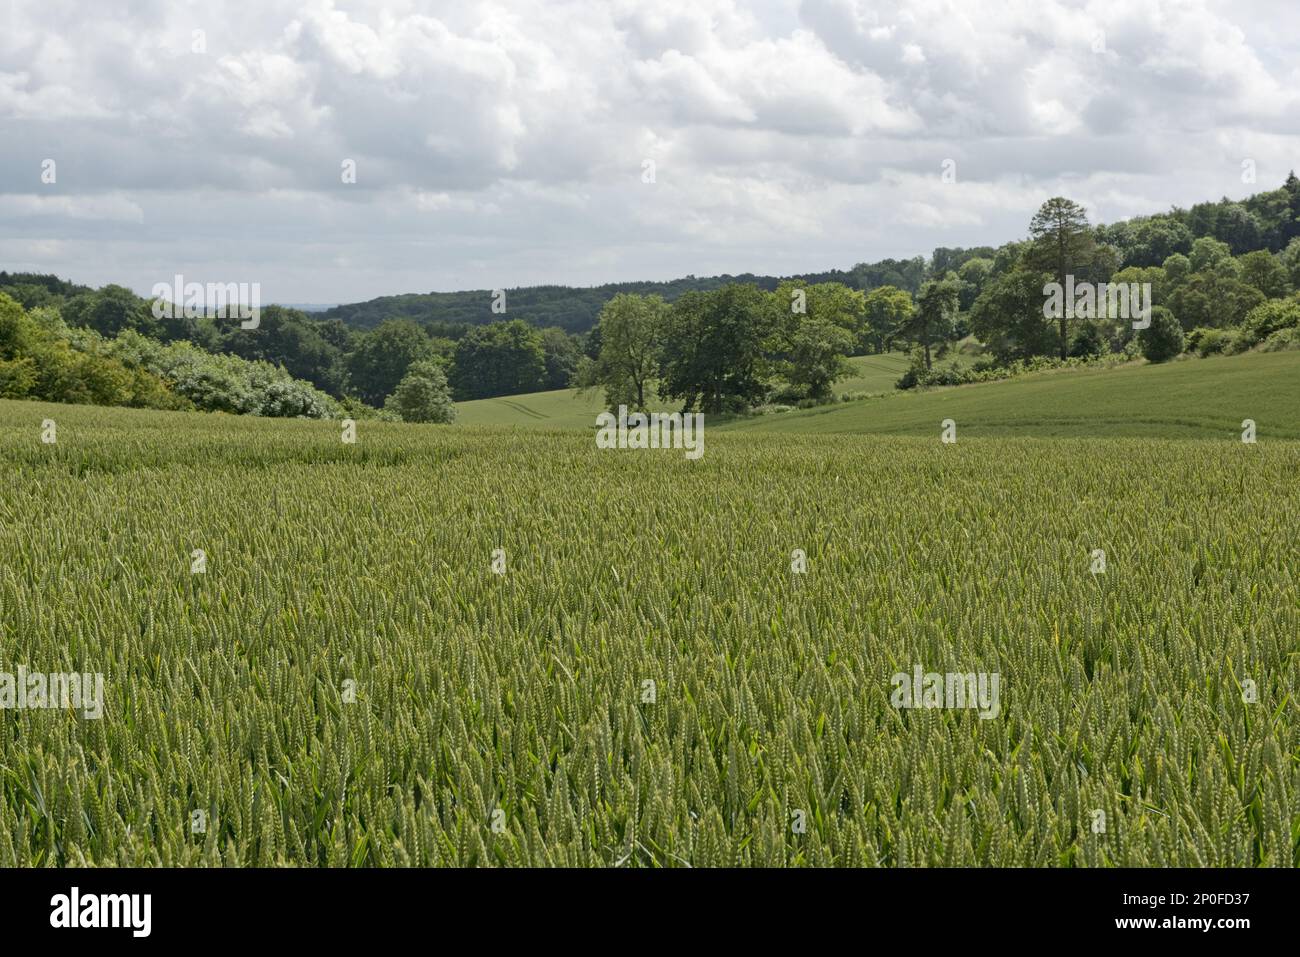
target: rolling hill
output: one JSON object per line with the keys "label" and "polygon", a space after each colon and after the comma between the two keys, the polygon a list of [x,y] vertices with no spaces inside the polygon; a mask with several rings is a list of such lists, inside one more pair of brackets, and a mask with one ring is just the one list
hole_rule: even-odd
{"label": "rolling hill", "polygon": [[901,435],[937,436],[943,418],[957,421],[959,439],[985,436],[1222,438],[1240,433],[1243,419],[1255,419],[1261,441],[1268,437],[1300,439],[1300,351],[1183,360],[1157,366],[1139,362],[1120,367],[1042,372],[1011,380],[895,394],[877,399],[721,423],[719,429],[757,429],[809,433],[871,433]]}
{"label": "rolling hill", "polygon": [[[575,388],[469,401],[457,403],[457,425],[508,425],[535,428],[584,428],[592,425],[595,417],[604,407],[601,390],[591,390],[582,395]],[[854,357],[848,361],[855,371],[853,375],[835,384],[836,395],[850,393],[885,393],[893,390],[894,384],[906,369],[907,359],[901,352],[881,355]]]}
{"label": "rolling hill", "polygon": [[[1261,438],[1300,438],[1300,351],[1184,360],[1158,366],[1139,362],[1120,367],[1042,372],[1011,380],[903,393],[892,388],[907,363],[901,353],[853,358],[855,375],[836,384],[836,393],[881,393],[876,397],[808,409],[717,422],[716,429],[822,433],[872,433],[902,435],[937,435],[942,419],[951,418],[958,422],[959,438],[1000,435],[1107,437],[1118,436],[1217,438],[1240,431],[1243,419],[1255,419]],[[560,390],[459,403],[458,425],[499,425],[549,429],[591,428],[603,405],[600,391]]]}

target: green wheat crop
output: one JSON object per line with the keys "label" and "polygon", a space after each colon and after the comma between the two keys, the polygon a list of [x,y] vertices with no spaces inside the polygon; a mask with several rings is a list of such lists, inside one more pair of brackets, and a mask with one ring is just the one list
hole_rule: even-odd
{"label": "green wheat crop", "polygon": [[[360,424],[357,444],[342,444],[337,422],[289,422],[0,402],[0,667],[104,673],[103,719],[67,710],[0,710],[0,865],[779,865],[1297,866],[1300,856],[1300,443],[1284,442],[974,438],[948,447],[933,439],[711,432],[699,462],[676,451],[598,451],[591,434]],[[1000,674],[1001,713],[891,707],[891,674],[923,669]],[[45,417],[58,421],[57,444],[39,441]],[[1092,550],[1105,549],[1106,574],[1089,571]],[[792,550],[805,550],[807,573],[791,573]],[[207,573],[191,574],[193,550],[206,552]],[[506,574],[492,570],[495,548],[505,549]]]}

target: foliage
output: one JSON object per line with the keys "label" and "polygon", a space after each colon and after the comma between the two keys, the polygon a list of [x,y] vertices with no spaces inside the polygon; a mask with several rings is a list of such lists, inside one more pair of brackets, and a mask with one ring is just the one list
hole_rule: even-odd
{"label": "foliage", "polygon": [[1048,355],[1033,356],[1002,363],[979,362],[965,367],[955,361],[926,370],[922,354],[917,349],[908,372],[896,383],[896,388],[904,390],[917,387],[950,386],[1007,380],[1028,374],[1052,370],[1090,368],[1108,368],[1130,361],[1126,356],[1091,354],[1070,357],[1064,360]]}
{"label": "foliage", "polygon": [[1193,352],[1203,358],[1212,355],[1224,352],[1235,331],[1212,327],[1196,327],[1187,333],[1185,337],[1185,349],[1189,352]]}
{"label": "foliage", "polygon": [[790,395],[816,403],[830,401],[832,383],[851,373],[845,357],[853,350],[855,336],[864,337],[866,329],[866,308],[864,294],[837,283],[806,285],[791,282],[781,284],[770,298],[772,334],[765,346],[772,371],[788,383]]}
{"label": "foliage", "polygon": [[[603,307],[616,295],[655,296],[670,304],[688,292],[711,292],[732,284],[750,284],[765,292],[774,291],[781,281],[797,281],[808,285],[831,282],[864,291],[888,284],[915,293],[926,276],[927,264],[923,257],[904,260],[887,259],[874,263],[859,263],[849,270],[830,269],[824,272],[782,277],[747,274],[706,277],[689,276],[665,282],[611,283],[593,287],[542,286],[504,289],[509,313],[539,328],[554,326],[574,335],[594,328]],[[321,314],[324,319],[339,319],[356,328],[369,329],[390,318],[408,318],[423,324],[461,325],[467,327],[494,322],[499,317],[491,312],[493,290],[475,290],[387,296],[364,302],[335,306]]]}
{"label": "foliage", "polygon": [[925,282],[916,296],[916,307],[904,326],[900,328],[899,333],[921,346],[927,369],[931,366],[931,347],[934,342],[946,340],[953,335],[953,324],[958,308],[961,289],[961,282],[954,273],[949,273],[941,278]]}
{"label": "foliage", "polygon": [[1194,272],[1205,272],[1213,269],[1226,267],[1229,275],[1235,272],[1233,265],[1232,252],[1228,244],[1208,236],[1196,239],[1192,245],[1189,260],[1191,268]]}
{"label": "foliage", "polygon": [[124,287],[110,284],[97,291],[84,293],[70,299],[61,310],[64,320],[71,325],[88,327],[107,337],[112,337],[129,330],[150,334],[156,333],[156,321],[152,315],[146,302]]}
{"label": "foliage", "polygon": [[763,399],[770,362],[766,347],[778,321],[764,294],[754,286],[732,284],[709,293],[688,292],[670,308],[661,352],[661,379],[657,390],[662,398],[680,401],[685,409],[697,408],[708,413],[741,411]]}
{"label": "foliage", "polygon": [[187,342],[163,344],[134,332],[127,332],[105,343],[106,352],[132,369],[143,369],[165,381],[171,390],[188,400],[199,410],[274,417],[330,418],[339,415],[339,406],[330,396],[291,376],[282,368],[263,361],[251,361],[230,355],[209,353]]}
{"label": "foliage", "polygon": [[[1091,275],[1099,249],[1108,249],[1105,245],[1099,246],[1089,225],[1084,207],[1064,197],[1053,197],[1042,204],[1032,219],[1029,228],[1031,245],[1025,256],[1025,265],[1043,272],[1050,273],[1062,289],[1066,289],[1068,277],[1074,276],[1077,281],[1091,281],[1095,278],[1103,279],[1111,273],[1104,271],[1100,278]],[[1056,318],[1060,358],[1066,359],[1070,338],[1067,329],[1069,318],[1066,310],[1061,310]]]}
{"label": "foliage", "polygon": [[621,292],[608,301],[602,309],[595,332],[599,345],[596,357],[584,366],[580,380],[584,387],[602,386],[607,408],[613,410],[624,404],[635,410],[646,410],[649,397],[649,384],[658,367],[668,324],[669,308],[658,295],[643,296]]}
{"label": "foliage", "polygon": [[582,357],[581,338],[570,335],[558,327],[549,327],[541,330],[541,339],[545,368],[542,389],[553,390],[566,388],[572,383],[576,375]]}
{"label": "foliage", "polygon": [[413,322],[403,319],[391,319],[380,323],[377,327],[361,336],[346,360],[350,386],[360,398],[372,405],[380,406],[401,380],[412,363],[433,358],[434,348],[423,330]]}
{"label": "foliage", "polygon": [[52,308],[40,307],[28,315],[17,302],[0,292],[0,398],[31,398],[55,402],[129,406],[138,408],[175,409],[189,408],[189,403],[173,393],[159,377],[146,370],[131,367],[110,356],[84,351],[74,347],[70,331]]}
{"label": "foliage", "polygon": [[546,376],[546,359],[542,333],[519,318],[472,328],[456,345],[450,379],[457,399],[472,399],[533,392],[543,387]]}
{"label": "foliage", "polygon": [[1238,326],[1254,307],[1265,301],[1264,295],[1257,289],[1240,281],[1235,277],[1211,270],[1194,273],[1168,295],[1167,304],[1185,330],[1199,326]]}
{"label": "foliage", "polygon": [[1185,345],[1183,329],[1170,311],[1164,307],[1157,306],[1152,309],[1149,326],[1139,331],[1137,336],[1144,358],[1153,363],[1167,361],[1182,353]]}
{"label": "foliage", "polygon": [[784,357],[779,366],[790,385],[805,397],[820,402],[831,398],[831,386],[837,380],[849,374],[849,368],[844,358],[852,348],[853,338],[849,331],[825,318],[810,316],[797,324],[786,340]]}
{"label": "foliage", "polygon": [[908,292],[893,286],[883,286],[872,290],[864,299],[865,326],[859,334],[857,344],[859,351],[882,353],[891,350],[895,337],[910,323],[915,307],[912,297]]}
{"label": "foliage", "polygon": [[[258,327],[244,330],[238,323],[226,323],[219,345],[220,350],[251,360],[260,360],[282,366],[293,377],[310,382],[318,388],[335,396],[343,395],[347,373],[344,363],[345,350],[327,338],[317,324],[301,311],[273,305],[261,309]],[[362,372],[362,381],[368,381]]]}
{"label": "foliage", "polygon": [[1070,358],[1084,358],[1101,356],[1107,351],[1106,346],[1099,324],[1094,321],[1083,321],[1079,326],[1071,343],[1069,354]]}
{"label": "foliage", "polygon": [[430,360],[412,364],[392,395],[387,400],[385,409],[403,421],[408,422],[448,424],[454,421],[456,414],[445,372],[440,364]]}
{"label": "foliage", "polygon": [[991,283],[974,303],[970,315],[971,331],[990,348],[1000,361],[1007,362],[1057,351],[1057,332],[1044,314],[1044,285],[1050,281],[1050,274],[1032,269],[1016,269],[1001,276]]}
{"label": "foliage", "polygon": [[1239,277],[1242,282],[1256,289],[1264,296],[1271,299],[1284,297],[1292,290],[1287,271],[1280,257],[1265,250],[1256,250],[1242,255],[1237,261],[1239,265]]}
{"label": "foliage", "polygon": [[1270,334],[1258,347],[1261,352],[1273,352],[1295,350],[1300,349],[1300,327],[1292,327],[1277,330]]}
{"label": "foliage", "polygon": [[1161,214],[1135,220],[1114,224],[1100,231],[1106,242],[1111,243],[1121,250],[1122,258],[1121,265],[1142,267],[1159,266],[1172,255],[1189,253],[1195,237],[1190,229],[1175,216]]}
{"label": "foliage", "polygon": [[1252,344],[1267,339],[1276,331],[1300,326],[1300,293],[1288,299],[1279,299],[1263,302],[1253,308],[1246,316],[1240,331]]}

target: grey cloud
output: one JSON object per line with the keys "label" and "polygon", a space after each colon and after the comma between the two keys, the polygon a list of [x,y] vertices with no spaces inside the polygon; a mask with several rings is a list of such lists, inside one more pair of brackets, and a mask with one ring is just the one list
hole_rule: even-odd
{"label": "grey cloud", "polygon": [[[254,273],[268,297],[291,301],[337,301],[403,291],[552,282],[589,283],[725,271],[788,272],[926,252],[937,245],[992,244],[1020,236],[1037,202],[1062,189],[1112,216],[1267,188],[1300,154],[1295,37],[1282,10],[1263,3],[1046,3],[826,0],[740,0],[419,2],[415,0],[241,0],[94,6],[49,0],[15,5],[0,47],[0,268],[35,268],[90,282],[121,281],[141,290],[176,271]],[[1259,187],[1239,183],[1239,152],[1258,161]],[[940,184],[940,163],[957,161],[958,183]],[[58,162],[58,183],[40,183],[40,163]],[[358,183],[341,182],[342,160],[356,160]],[[657,163],[657,183],[640,181],[644,159]],[[205,51],[193,52],[193,30],[204,30]],[[1092,51],[1094,31],[1104,31],[1105,51]]]}

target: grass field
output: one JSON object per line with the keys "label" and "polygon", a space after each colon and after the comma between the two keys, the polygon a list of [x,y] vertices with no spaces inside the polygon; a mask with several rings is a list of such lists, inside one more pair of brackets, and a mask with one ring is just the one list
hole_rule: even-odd
{"label": "grass field", "polygon": [[[565,389],[514,396],[469,401],[457,403],[458,414],[457,423],[461,425],[501,425],[534,428],[592,428],[597,414],[604,409],[603,393],[597,388],[581,394],[575,389]],[[853,375],[836,383],[834,389],[837,395],[853,392],[885,393],[893,390],[895,383],[907,368],[907,357],[900,353],[890,353],[885,355],[853,357],[848,360],[854,371]],[[669,409],[669,404],[662,404],[662,409]]]}
{"label": "grass field", "polygon": [[[713,425],[718,430],[784,431],[794,433],[868,433],[923,436],[938,435],[940,421],[953,418],[962,437],[996,436],[1085,437],[1149,436],[1154,437],[1218,438],[1241,434],[1241,421],[1250,417],[1271,438],[1300,439],[1300,351],[1181,361],[1155,366],[1140,362],[1120,367],[1042,372],[1007,381],[903,392],[892,387],[907,365],[901,354],[852,358],[856,375],[836,383],[835,393],[870,393],[875,397],[803,410],[724,420]],[[593,430],[604,399],[599,391],[563,390],[459,403],[457,426],[515,426],[523,428]]]}
{"label": "grass field", "polygon": [[1059,436],[1205,438],[1215,439],[1240,437],[1243,419],[1253,418],[1262,437],[1300,439],[1300,351],[1187,360],[1154,366],[1140,362],[1117,367],[1043,372],[1011,380],[892,394],[879,398],[721,423],[723,429],[788,431],[794,433],[868,433],[927,436],[938,435],[940,421],[950,417],[957,423],[959,437]]}
{"label": "grass field", "polygon": [[[707,865],[1298,865],[1300,858],[1300,508],[1295,353],[1045,377],[870,400],[709,433],[704,458],[688,462],[680,451],[597,450],[589,432],[479,427],[360,424],[357,444],[342,444],[338,424],[0,402],[0,670],[102,672],[103,718],[32,708],[0,711],[0,864]],[[998,676],[997,711],[894,707],[892,676],[916,670]],[[938,442],[939,419],[959,421],[957,445]],[[1243,417],[1259,421],[1259,443],[1239,441]],[[57,421],[57,444],[39,440],[45,418]],[[206,572],[193,573],[194,549],[205,551]]]}

